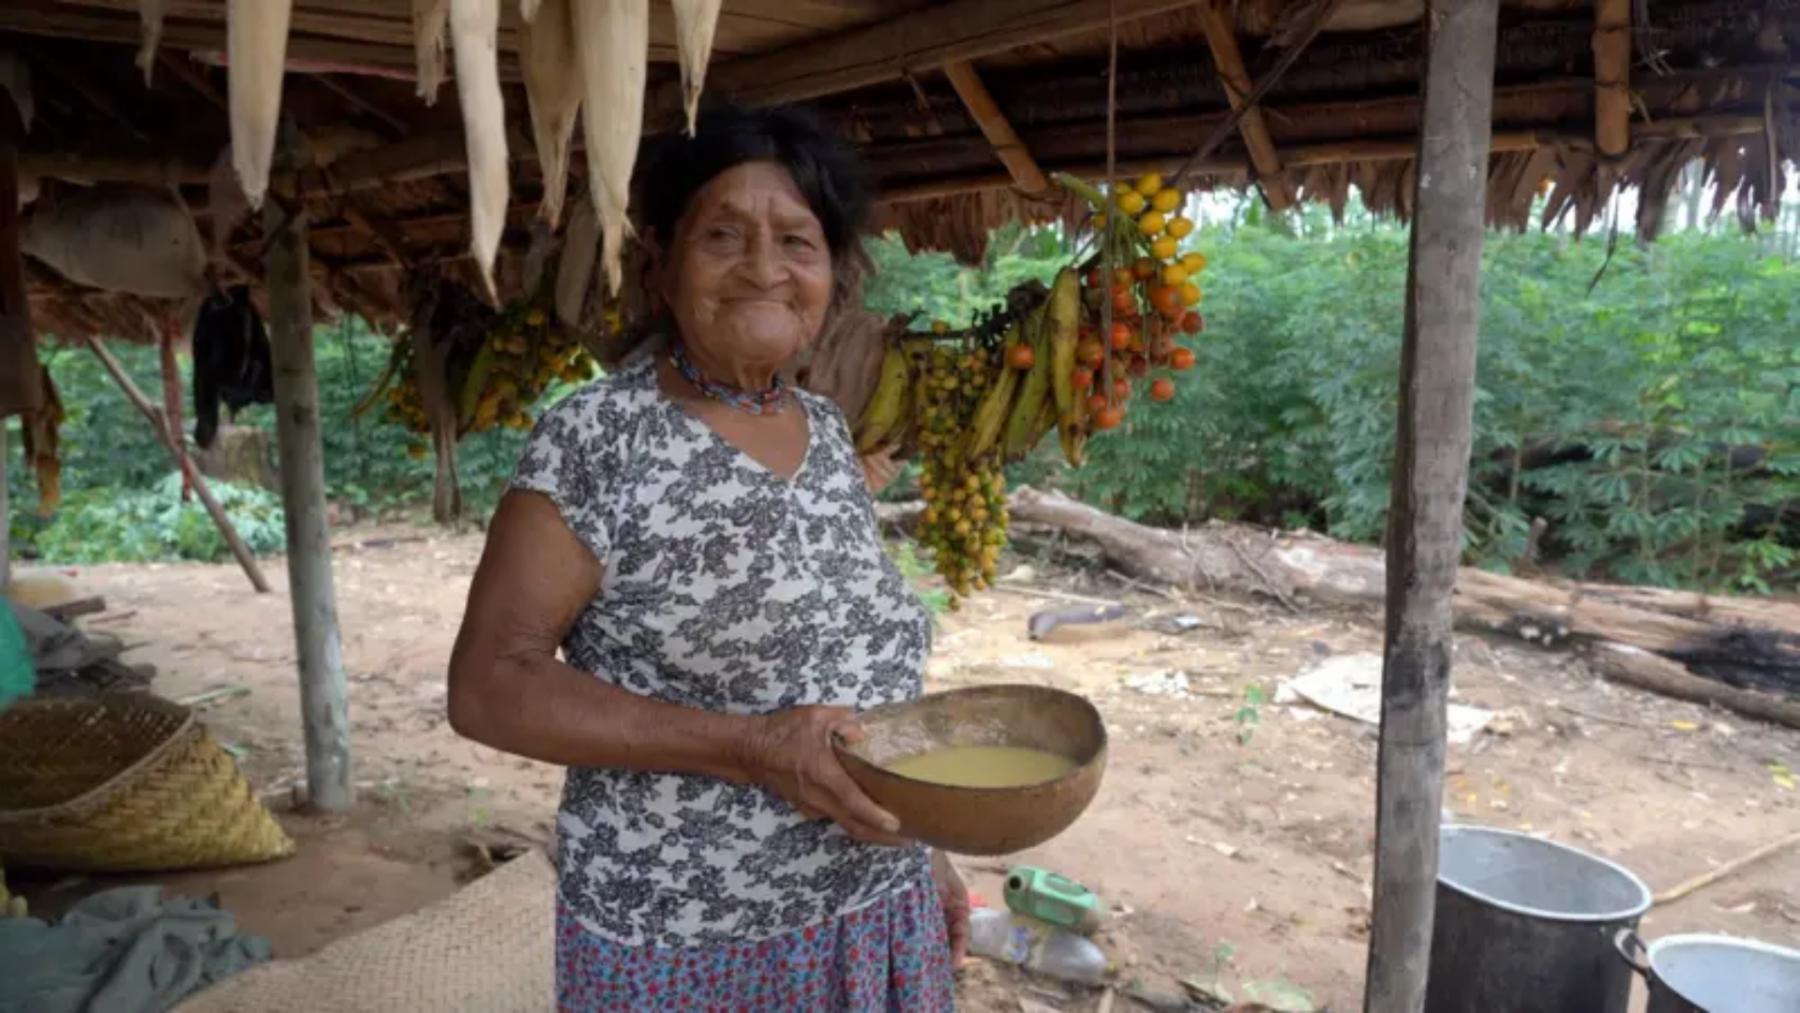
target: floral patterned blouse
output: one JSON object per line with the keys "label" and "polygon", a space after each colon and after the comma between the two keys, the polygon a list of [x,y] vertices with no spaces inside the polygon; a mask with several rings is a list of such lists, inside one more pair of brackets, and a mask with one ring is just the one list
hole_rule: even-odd
{"label": "floral patterned blouse", "polygon": [[[882,550],[872,504],[845,420],[832,401],[797,391],[809,423],[809,448],[792,480],[772,473],[670,400],[657,385],[654,351],[646,349],[613,373],[555,406],[539,421],[511,486],[545,494],[604,569],[600,590],[571,627],[562,646],[568,663],[629,691],[685,706],[737,714],[761,714],[813,703],[861,708],[918,696],[930,643],[931,617]],[[693,946],[767,938],[826,921],[924,881],[930,870],[924,850],[860,844],[829,821],[807,819],[769,790],[686,774],[570,768],[559,812],[559,896],[584,929],[624,945]]]}

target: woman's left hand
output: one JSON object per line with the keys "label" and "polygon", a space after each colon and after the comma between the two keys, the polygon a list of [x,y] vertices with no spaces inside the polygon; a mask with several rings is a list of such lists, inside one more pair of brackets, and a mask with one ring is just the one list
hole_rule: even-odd
{"label": "woman's left hand", "polygon": [[932,874],[944,914],[953,968],[960,968],[966,958],[970,935],[970,907],[968,891],[960,875],[944,853],[934,850],[932,854]]}

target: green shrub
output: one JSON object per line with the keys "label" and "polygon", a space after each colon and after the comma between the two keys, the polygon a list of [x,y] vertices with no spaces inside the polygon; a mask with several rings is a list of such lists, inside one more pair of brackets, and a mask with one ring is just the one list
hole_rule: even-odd
{"label": "green shrub", "polygon": [[[227,558],[230,550],[198,499],[182,502],[180,475],[170,472],[148,489],[97,488],[71,491],[53,519],[34,532],[33,545],[39,557],[49,563],[82,564],[170,560],[219,561]],[[209,486],[253,553],[279,552],[285,542],[283,514],[278,496],[266,490],[215,481]]]}

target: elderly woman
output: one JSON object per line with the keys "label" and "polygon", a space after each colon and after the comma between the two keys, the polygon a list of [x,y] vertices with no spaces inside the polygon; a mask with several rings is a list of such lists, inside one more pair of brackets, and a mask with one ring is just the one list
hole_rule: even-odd
{"label": "elderly woman", "polygon": [[946,859],[895,836],[898,822],[860,791],[834,757],[832,735],[858,736],[855,710],[917,696],[930,643],[931,618],[881,549],[866,480],[844,417],[830,401],[783,385],[777,370],[818,336],[856,253],[870,204],[854,156],[794,111],[711,110],[692,138],[672,138],[646,157],[639,205],[665,318],[656,336],[620,368],[545,414],[493,519],[450,667],[449,719],[458,733],[496,748],[569,768],[558,818],[557,985],[561,1009],[948,1009],[967,934],[967,893]]}

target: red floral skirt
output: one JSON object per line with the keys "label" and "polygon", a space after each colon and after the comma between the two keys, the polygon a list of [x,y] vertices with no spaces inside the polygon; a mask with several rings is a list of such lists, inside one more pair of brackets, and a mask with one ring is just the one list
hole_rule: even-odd
{"label": "red floral skirt", "polygon": [[692,948],[625,947],[587,932],[562,905],[558,904],[556,970],[558,1009],[565,1012],[665,1010],[698,1011],[830,1010],[935,1013],[954,1010],[953,981],[944,915],[930,880],[827,923],[766,940]]}

